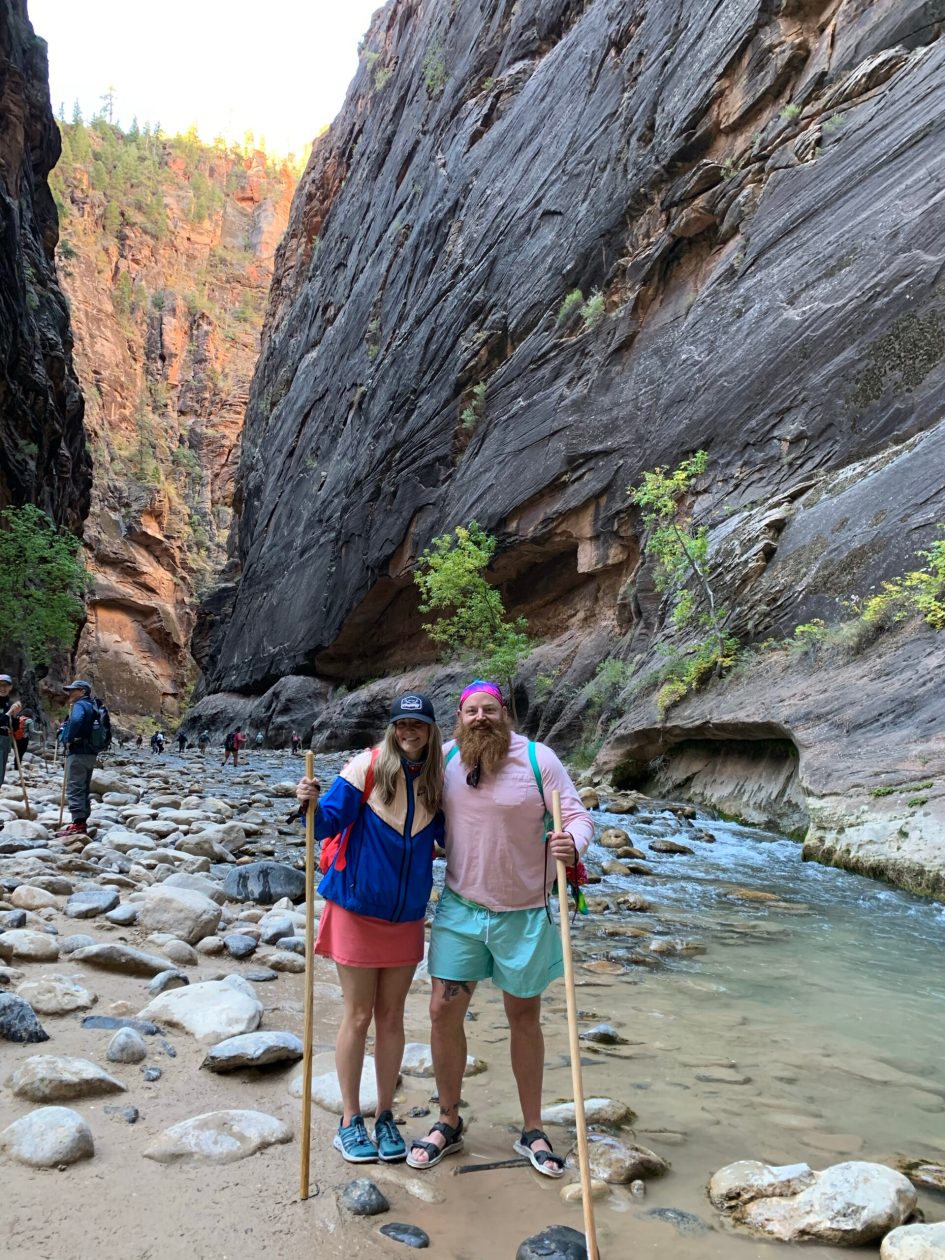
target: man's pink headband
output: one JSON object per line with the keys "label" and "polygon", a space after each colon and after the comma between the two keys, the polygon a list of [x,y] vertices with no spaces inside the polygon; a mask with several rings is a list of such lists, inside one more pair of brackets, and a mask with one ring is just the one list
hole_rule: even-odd
{"label": "man's pink headband", "polygon": [[500,688],[493,682],[481,680],[475,680],[465,688],[462,693],[459,702],[459,708],[461,709],[466,700],[470,695],[478,693],[487,693],[499,700],[500,704],[504,703]]}

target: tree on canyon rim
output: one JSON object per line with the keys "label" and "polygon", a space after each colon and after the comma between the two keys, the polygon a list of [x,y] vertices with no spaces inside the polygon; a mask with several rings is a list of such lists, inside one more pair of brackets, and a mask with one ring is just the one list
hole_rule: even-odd
{"label": "tree on canyon rim", "polygon": [[80,540],[65,529],[57,529],[48,516],[32,503],[18,507],[9,507],[0,514],[0,622],[3,640],[26,654],[34,666],[46,666],[53,650],[72,647],[77,628],[85,613],[84,597],[91,588],[92,578],[78,557]]}
{"label": "tree on canyon rim", "polygon": [[474,670],[505,683],[513,720],[517,719],[514,691],[515,673],[531,648],[525,617],[508,618],[500,591],[489,584],[484,575],[496,551],[497,539],[486,532],[474,519],[466,526],[458,526],[453,533],[436,537],[419,558],[419,567],[414,577],[421,594],[420,612],[436,614],[424,627],[434,641],[440,643],[449,657],[468,657]]}

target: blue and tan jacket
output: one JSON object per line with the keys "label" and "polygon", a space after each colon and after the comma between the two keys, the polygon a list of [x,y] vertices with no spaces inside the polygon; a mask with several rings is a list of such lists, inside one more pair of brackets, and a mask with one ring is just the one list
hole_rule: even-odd
{"label": "blue and tan jacket", "polygon": [[352,912],[393,922],[410,922],[424,917],[432,886],[432,861],[434,844],[442,844],[444,836],[443,812],[432,814],[415,796],[413,777],[407,767],[397,781],[395,797],[389,805],[382,802],[375,787],[362,806],[362,797],[371,760],[371,750],[365,750],[348,763],[319,802],[315,822],[316,839],[323,841],[352,826],[342,870],[334,863],[319,882],[318,891],[323,897]]}

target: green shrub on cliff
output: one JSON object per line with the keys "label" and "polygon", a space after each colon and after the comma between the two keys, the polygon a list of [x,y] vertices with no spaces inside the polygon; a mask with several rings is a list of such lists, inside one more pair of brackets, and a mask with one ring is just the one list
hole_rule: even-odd
{"label": "green shrub on cliff", "polygon": [[421,595],[420,612],[435,615],[423,626],[433,639],[444,647],[448,655],[468,657],[472,668],[486,676],[496,677],[506,685],[514,715],[514,679],[517,670],[531,648],[524,617],[508,618],[500,591],[488,583],[484,575],[496,551],[497,539],[486,532],[474,519],[467,525],[434,539],[430,547],[422,553],[414,579]]}
{"label": "green shrub on cliff", "polygon": [[34,665],[46,665],[54,650],[72,647],[78,625],[85,615],[84,597],[91,585],[90,575],[79,558],[80,540],[67,530],[57,529],[49,517],[35,505],[27,504],[20,507],[7,507],[0,515],[0,622],[4,627],[4,637],[28,656]]}
{"label": "green shrub on cliff", "polygon": [[[945,536],[934,540],[929,549],[919,551],[917,555],[928,562],[925,568],[909,572],[899,578],[883,582],[880,592],[866,600],[862,614],[864,621],[885,624],[900,622],[917,613],[935,630],[945,629]],[[945,534],[945,525],[941,524],[937,527]]]}

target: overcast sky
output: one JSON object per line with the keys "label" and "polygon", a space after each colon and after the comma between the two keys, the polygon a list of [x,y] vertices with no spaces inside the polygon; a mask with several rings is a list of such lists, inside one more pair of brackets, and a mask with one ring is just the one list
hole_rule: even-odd
{"label": "overcast sky", "polygon": [[87,121],[96,112],[109,85],[114,85],[115,121],[127,128],[133,119],[160,123],[165,133],[184,131],[195,122],[205,142],[219,134],[240,141],[247,130],[265,139],[270,152],[303,154],[313,137],[337,114],[357,65],[357,44],[382,0],[160,0],[155,5],[133,0],[28,0],[28,13],[36,33],[48,42],[51,101],[57,115],[62,102],[69,120],[77,98]]}

